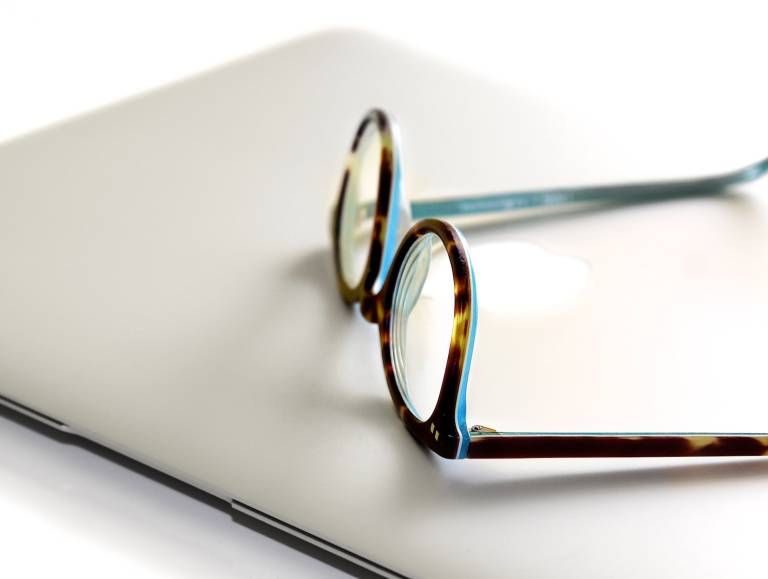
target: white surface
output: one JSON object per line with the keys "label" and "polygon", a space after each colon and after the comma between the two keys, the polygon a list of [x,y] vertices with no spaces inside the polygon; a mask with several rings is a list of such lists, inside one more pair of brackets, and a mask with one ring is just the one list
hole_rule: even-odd
{"label": "white surface", "polygon": [[355,0],[256,2],[245,0],[190,1],[179,0],[108,3],[97,0],[73,0],[64,4],[50,0],[4,0],[0,5],[1,140],[198,72],[297,36],[329,27],[350,26],[382,33],[476,71],[534,97],[566,101],[568,106],[596,110],[627,99],[627,105],[612,122],[636,124],[644,103],[700,112],[694,127],[703,132],[714,119],[705,112],[712,103],[728,104],[729,115],[739,116],[742,103],[759,103],[764,95],[760,58],[765,48],[766,6],[761,0],[730,2],[727,7],[718,2],[651,0],[640,5],[607,0],[519,2],[473,1],[471,5],[427,1],[391,0],[383,10]]}
{"label": "white surface", "polygon": [[[739,25],[738,32],[726,37],[729,42],[723,41],[721,45],[717,45],[716,52],[720,55],[730,55],[730,59],[723,56],[714,61],[709,57],[716,50],[709,47],[713,43],[703,41],[711,38],[715,31],[711,27],[716,23],[720,29],[736,29],[735,25],[729,27],[728,17],[721,15],[714,17],[705,13],[701,16],[711,26],[708,30],[706,25],[694,32],[693,41],[683,49],[678,48],[675,52],[675,46],[671,41],[672,37],[678,38],[679,27],[684,25],[682,21],[671,18],[664,20],[663,31],[667,31],[667,36],[661,35],[663,41],[666,37],[667,42],[664,50],[673,52],[658,52],[659,55],[664,54],[676,55],[682,60],[682,53],[689,54],[701,50],[701,57],[692,58],[693,64],[706,62],[706,74],[717,76],[720,82],[716,85],[717,89],[713,88],[711,82],[708,81],[706,93],[701,95],[701,99],[691,101],[690,96],[696,93],[696,82],[701,82],[704,87],[704,75],[697,76],[697,71],[701,72],[703,65],[693,66],[692,77],[682,77],[678,75],[680,71],[677,66],[676,74],[672,76],[673,66],[669,67],[669,60],[675,61],[674,58],[652,60],[659,68],[661,76],[665,81],[670,81],[675,79],[679,82],[685,82],[685,88],[692,89],[687,93],[687,100],[681,101],[689,104],[693,102],[693,105],[683,107],[678,111],[674,108],[675,103],[681,104],[666,93],[663,98],[670,98],[671,106],[665,110],[667,116],[661,128],[668,129],[671,135],[666,135],[663,143],[654,142],[654,151],[644,151],[642,156],[637,152],[641,150],[636,143],[627,145],[621,143],[613,144],[608,148],[615,149],[613,153],[616,158],[610,158],[614,163],[595,163],[590,166],[583,163],[575,163],[569,167],[567,159],[558,166],[559,170],[555,176],[543,161],[546,157],[543,153],[550,152],[554,157],[558,147],[568,148],[568,138],[566,133],[563,143],[558,143],[553,148],[543,137],[527,158],[519,156],[513,157],[518,163],[522,160],[529,161],[522,164],[525,170],[517,169],[511,169],[503,164],[503,157],[498,151],[492,154],[490,159],[482,159],[489,153],[480,146],[481,142],[474,143],[475,147],[469,147],[469,162],[478,163],[482,170],[470,176],[473,181],[460,181],[461,169],[445,170],[446,161],[430,156],[433,154],[427,149],[433,138],[431,131],[422,131],[422,140],[419,142],[419,132],[416,128],[419,124],[416,113],[399,114],[402,120],[408,122],[411,133],[407,142],[407,163],[406,170],[408,174],[410,189],[423,195],[430,193],[441,192],[446,189],[467,187],[492,188],[504,187],[508,185],[511,177],[516,177],[518,182],[522,187],[531,184],[549,184],[546,180],[554,176],[567,182],[575,177],[584,180],[611,180],[624,177],[628,178],[640,176],[640,172],[632,174],[632,168],[640,166],[638,160],[645,161],[645,157],[651,157],[652,165],[660,171],[664,168],[679,171],[684,174],[709,168],[714,163],[719,162],[723,165],[717,168],[728,168],[734,163],[739,164],[752,158],[745,159],[744,155],[748,153],[751,147],[754,151],[760,148],[759,137],[768,134],[759,123],[761,119],[757,118],[757,125],[753,127],[747,127],[744,123],[734,122],[724,123],[723,119],[732,121],[744,117],[754,116],[759,109],[750,110],[748,100],[754,98],[756,103],[764,94],[764,81],[760,79],[750,82],[748,78],[740,77],[738,83],[734,82],[734,77],[728,77],[733,71],[758,70],[759,56],[765,52],[756,51],[762,41],[759,35],[749,35],[749,28],[755,25],[756,18],[746,18],[742,13],[738,15]],[[742,529],[756,527],[763,518],[756,513],[749,513],[749,509],[753,508],[756,503],[763,502],[762,487],[762,474],[764,470],[760,464],[749,463],[745,465],[725,467],[714,464],[707,464],[676,469],[662,470],[648,469],[635,472],[631,469],[616,472],[603,476],[592,473],[605,467],[588,464],[579,465],[574,471],[568,470],[572,467],[563,468],[562,464],[542,463],[534,464],[530,463],[524,467],[514,467],[521,470],[514,476],[510,477],[508,473],[502,472],[498,474],[486,473],[486,475],[496,479],[492,482],[488,481],[483,484],[482,499],[487,507],[494,501],[501,501],[520,511],[517,515],[522,516],[523,511],[529,516],[541,515],[543,511],[553,514],[559,509],[563,512],[570,512],[569,518],[592,515],[597,504],[604,508],[609,507],[613,513],[610,520],[603,520],[602,523],[614,534],[619,534],[619,530],[625,530],[627,538],[632,538],[626,549],[616,548],[615,544],[611,543],[615,553],[629,564],[636,564],[631,547],[643,542],[643,535],[638,535],[637,524],[644,523],[640,528],[645,529],[649,528],[651,517],[656,516],[663,519],[665,511],[661,509],[661,505],[679,505],[674,499],[678,498],[682,500],[688,497],[691,501],[695,501],[700,505],[704,503],[713,505],[711,509],[699,516],[695,516],[690,512],[690,516],[681,518],[678,525],[673,525],[674,521],[667,524],[667,537],[678,532],[671,544],[659,545],[654,550],[658,558],[662,559],[679,555],[679,550],[683,549],[687,556],[678,565],[666,570],[679,573],[687,571],[691,575],[707,570],[714,576],[723,575],[729,563],[726,556],[710,551],[704,555],[699,556],[701,545],[706,545],[708,538],[712,535],[707,531],[717,522],[718,526],[733,526],[738,524]],[[558,545],[561,548],[554,553],[548,547],[546,540],[566,530],[567,526],[560,521],[561,526],[554,529],[546,529],[546,521],[542,521],[539,526],[528,528],[525,535],[521,536],[512,535],[516,541],[527,541],[526,548],[514,554],[519,555],[515,562],[519,571],[527,570],[541,576],[546,567],[553,572],[566,561],[572,566],[576,563],[591,565],[590,569],[594,576],[599,560],[599,551],[605,546],[599,541],[591,544],[586,552],[568,546],[568,537],[573,535],[565,535],[559,539]],[[393,415],[385,406],[382,412],[379,405],[364,407],[353,409],[348,408],[341,413],[341,416],[360,415],[375,427],[382,430],[380,444],[391,442],[398,445],[396,452],[400,452],[401,445],[405,445],[405,452],[411,452],[408,438],[402,435],[401,426],[392,420]],[[680,122],[679,129],[688,126],[706,126],[708,136],[717,135],[720,130],[719,138],[713,138],[713,143],[708,150],[707,145],[699,143],[699,156],[694,156],[688,153],[683,159],[670,158],[669,152],[674,149],[676,133],[681,135],[682,131],[669,130],[676,122]],[[545,50],[543,55],[537,51],[534,59],[528,51],[524,60],[527,64],[540,58],[538,68],[528,64],[521,66],[521,76],[519,82],[526,85],[524,89],[529,91],[544,90],[535,83],[536,79],[534,74],[525,75],[523,71],[542,70],[553,70],[552,66],[546,67],[558,61],[553,51],[551,59],[547,59]],[[606,55],[614,65],[622,61],[621,55],[634,52],[631,48],[633,37],[626,27],[622,31],[628,33],[624,36],[611,31],[610,36],[618,43],[618,47],[609,51],[599,53]],[[747,565],[755,561],[748,556],[759,551],[759,545],[748,537],[742,539],[740,545],[732,544],[734,548],[729,551],[729,558],[742,561]],[[365,336],[360,342],[360,347],[368,352],[367,358],[370,358],[370,368],[378,372],[376,345],[375,337],[371,336],[371,332],[360,330]],[[645,136],[648,140],[648,134],[654,131],[653,126],[648,126],[647,121],[654,113],[658,114],[658,107],[650,106],[647,110],[638,112],[633,106],[634,117],[629,124],[636,123],[646,130]],[[367,367],[359,369],[349,385],[370,384],[371,388],[382,387],[380,376],[370,374]],[[590,108],[590,101],[593,95],[585,98],[583,92],[579,100],[577,90],[558,97],[569,103],[577,103],[576,108],[582,107],[587,116],[591,110],[593,115],[595,110]],[[6,134],[10,135],[35,125],[38,121],[34,119],[44,118],[44,122],[54,119],[55,115],[48,118],[34,116],[40,114],[40,109],[35,110],[33,106],[28,106],[23,110],[32,111],[31,117],[27,117],[27,125],[19,129],[11,121]],[[715,121],[702,125],[703,118],[697,115],[697,107],[706,108],[701,102],[708,103],[709,107],[718,101],[722,103],[718,114],[714,115]],[[310,300],[310,304],[325,308],[337,306],[337,302],[333,301],[333,287],[323,287],[322,295],[318,296],[317,303]],[[568,132],[563,129],[571,126],[571,124],[578,125],[580,120],[590,117],[578,117],[575,122],[572,115],[565,118],[555,118],[551,130],[558,129],[558,134]],[[573,68],[561,64],[559,68],[555,68],[560,74],[551,75],[557,78],[550,86],[558,85],[561,90],[567,85],[568,74],[573,74]],[[586,150],[581,153],[587,158],[591,153],[598,160],[604,152],[605,144],[601,147],[600,143],[589,143]],[[574,37],[583,38],[587,34],[574,25],[574,20],[571,18],[567,25],[556,29],[559,33],[565,30],[580,30],[572,33]],[[579,54],[578,47],[572,47],[567,36],[553,35],[558,37],[559,42],[569,46],[569,50],[566,52],[568,61],[574,58],[574,53]],[[617,523],[610,524],[617,512],[635,525],[635,529],[625,529]],[[520,35],[509,34],[510,37],[517,36],[517,40],[507,40],[505,52],[514,53],[515,49],[521,49],[523,45],[515,45],[522,40]],[[525,131],[525,126],[518,125],[515,129],[522,141],[535,142],[536,137]],[[315,276],[307,283],[311,285],[317,283],[326,283],[328,279],[320,268],[311,275]],[[615,106],[606,110],[613,115],[607,118],[626,118],[627,111]],[[667,488],[666,497],[669,502],[662,502],[655,506],[653,495],[657,494],[660,488]],[[639,489],[647,501],[641,505],[631,504],[628,500]],[[435,471],[429,480],[434,484],[439,486],[445,475],[450,479],[450,473],[443,473]],[[619,156],[622,146],[630,148],[635,147],[634,151],[635,157],[629,157],[623,161]],[[67,87],[73,83],[54,83],[58,89],[52,93],[57,95],[67,94]],[[426,126],[432,129],[440,126],[434,119],[429,117],[421,121],[423,129]],[[348,126],[345,133],[343,129],[338,139],[343,149],[347,145],[349,128]],[[414,467],[413,459],[418,468],[424,468],[424,461],[417,457],[408,458],[410,466]],[[336,141],[333,142],[333,152],[323,152],[329,157],[335,155],[339,157],[343,156],[343,150],[336,151]],[[595,78],[590,77],[588,73],[583,77],[591,81],[596,80],[599,75],[598,66],[592,69]],[[22,77],[17,77],[16,81],[8,84],[15,87],[25,86]],[[712,502],[711,491],[716,488],[720,494],[720,499]],[[587,45],[592,47],[593,51],[600,51],[593,36]],[[632,134],[627,132],[628,127],[614,127],[617,134]],[[402,96],[403,101],[398,101],[401,105],[398,110],[409,107],[406,96]],[[651,50],[653,54],[661,50],[656,46],[647,49],[647,41],[643,45],[645,50]],[[683,527],[694,527],[691,535],[687,536],[683,531]],[[498,21],[502,19],[496,19],[496,24],[488,24],[488,30],[492,30],[496,27],[500,27]],[[650,82],[654,77],[653,73],[646,72],[645,81]],[[713,215],[712,210],[702,206],[701,213]],[[737,143],[726,137],[733,137],[734,134],[743,138]],[[574,494],[578,495],[574,501],[566,502],[566,497]],[[329,177],[328,188],[332,188],[330,182],[335,179],[335,171],[331,171],[329,175],[333,174],[333,178]],[[147,554],[147,566],[153,566],[151,555]],[[351,114],[349,120],[350,128],[355,120],[355,114]],[[479,38],[485,38],[497,35],[480,33]],[[48,90],[36,91],[40,94],[51,94],[50,86]],[[474,491],[460,488],[461,493],[466,497],[467,493]],[[77,110],[77,102],[86,102],[85,108],[92,103],[84,101],[76,101],[73,110]],[[598,36],[601,29],[594,25],[593,32]],[[650,213],[644,213],[653,221],[653,209],[649,209]],[[637,22],[637,19],[624,16],[622,19],[631,20],[633,24]],[[532,121],[527,128],[535,128],[538,121]],[[519,152],[524,152],[523,142],[517,145]],[[638,242],[645,241],[645,233],[641,233]],[[21,454],[32,449],[16,448]],[[593,515],[589,520],[595,523],[600,522]],[[682,113],[682,118],[675,118],[674,112]],[[377,459],[386,459],[381,453],[377,453]],[[384,453],[390,446],[384,446],[379,449]],[[519,24],[509,24],[518,26],[518,31],[526,26]],[[531,159],[538,159],[540,164],[530,163]],[[647,26],[643,31],[644,38],[648,36]],[[321,209],[327,199],[318,205],[318,211]],[[162,567],[158,566],[158,573],[166,572]],[[18,93],[29,96],[29,90]],[[509,109],[520,115],[520,109]],[[434,466],[430,461],[426,466],[430,469]],[[669,485],[670,479],[677,481],[674,485]],[[112,561],[118,561],[120,556],[118,553]],[[419,42],[428,42],[422,39],[430,37],[426,34]],[[523,39],[531,40],[530,33],[527,38],[522,34]],[[120,478],[122,475],[116,474],[117,480],[126,480]],[[713,219],[721,219],[715,212]],[[723,492],[727,496],[727,500],[722,500]],[[422,31],[426,29],[422,20],[421,27]],[[415,28],[416,24],[410,23],[408,27]],[[375,394],[386,394],[382,389]],[[564,50],[558,50],[561,59]],[[56,51],[57,57],[61,57],[61,51]],[[665,69],[669,73],[669,77],[664,76]],[[637,104],[643,102],[641,98],[634,103]],[[103,55],[103,50],[89,52],[96,52]],[[654,18],[642,22],[648,24]],[[510,82],[510,76],[506,76],[506,82]],[[8,55],[9,51],[3,50],[3,54]],[[109,547],[104,552],[109,556]],[[586,19],[581,25],[589,24]],[[567,98],[576,95],[572,101]],[[659,35],[653,34],[655,41]],[[483,527],[483,522],[479,521],[479,526]],[[616,569],[606,569],[607,573]],[[742,149],[734,146],[735,144],[740,145]],[[718,38],[723,38],[722,34],[718,34]],[[589,90],[595,90],[592,84]],[[16,94],[11,91],[4,94]],[[584,136],[583,130],[578,136]],[[320,233],[314,230],[312,235]],[[492,467],[480,467],[484,470]],[[691,45],[695,46],[696,50],[691,49]],[[616,73],[621,77],[621,70]],[[513,94],[520,95],[519,90]],[[735,131],[729,135],[728,130]],[[750,95],[747,99],[742,95]],[[601,90],[600,95],[606,95]],[[125,475],[127,480],[131,475]],[[105,100],[112,98],[108,95]],[[72,112],[68,109],[65,114]],[[549,519],[550,524],[555,520]],[[16,38],[20,37],[16,31]],[[716,123],[719,118],[721,124]],[[54,57],[49,50],[48,54]],[[658,96],[655,105],[658,105]],[[544,21],[542,15],[540,22]],[[23,100],[19,97],[17,102]],[[531,23],[528,28],[533,28]],[[620,117],[620,112],[625,115]],[[332,160],[328,165],[333,165]],[[738,223],[733,226],[738,228]],[[638,25],[638,29],[644,27]],[[6,34],[3,38],[9,38]],[[449,167],[455,166],[449,163]],[[463,178],[467,178],[466,172]],[[563,469],[569,472],[563,473]],[[70,529],[66,525],[64,529]],[[721,546],[719,540],[717,546]],[[517,101],[516,106],[521,104]],[[12,96],[6,98],[17,98]],[[646,123],[644,128],[642,122]],[[522,19],[518,18],[517,23]],[[371,412],[366,411],[367,407]],[[439,41],[434,41],[439,45]],[[678,95],[678,99],[683,98]],[[499,109],[500,113],[504,109]],[[594,174],[589,172],[594,170]],[[286,484],[283,479],[282,484]],[[548,505],[548,509],[543,505]],[[734,103],[735,98],[738,102]],[[119,541],[115,544],[120,545]],[[729,118],[731,114],[733,119]],[[524,116],[520,120],[524,120]]]}

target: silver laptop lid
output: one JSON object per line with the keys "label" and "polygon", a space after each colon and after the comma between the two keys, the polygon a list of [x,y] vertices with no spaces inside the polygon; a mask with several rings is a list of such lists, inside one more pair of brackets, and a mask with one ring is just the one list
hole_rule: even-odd
{"label": "silver laptop lid", "polygon": [[[742,130],[738,144],[725,134],[707,144],[687,135],[633,135],[562,116],[552,107],[379,40],[344,32],[295,43],[2,146],[0,157],[0,396],[68,431],[93,439],[227,500],[243,511],[291,529],[380,571],[419,576],[546,575],[553,559],[571,576],[599,575],[606,551],[640,575],[672,575],[682,557],[717,573],[738,560],[745,576],[758,568],[760,548],[734,533],[719,537],[717,555],[701,550],[711,536],[701,517],[740,529],[765,516],[759,477],[745,478],[725,459],[446,461],[425,452],[410,438],[393,411],[383,376],[376,330],[340,302],[332,274],[328,219],[351,137],[361,114],[373,105],[388,109],[400,121],[405,153],[405,186],[412,199],[502,190],[689,176],[730,170],[765,155],[758,136]],[[766,184],[758,182],[727,195],[639,206],[463,223],[477,268],[480,318],[468,407],[471,422],[524,430],[676,429],[764,430],[766,306]],[[658,558],[648,558],[639,544],[654,545]]]}

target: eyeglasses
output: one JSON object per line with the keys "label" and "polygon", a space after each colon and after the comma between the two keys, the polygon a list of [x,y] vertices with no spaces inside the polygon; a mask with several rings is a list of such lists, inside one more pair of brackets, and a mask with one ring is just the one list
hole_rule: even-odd
{"label": "eyeglasses", "polygon": [[[575,203],[640,201],[706,193],[759,178],[768,171],[768,159],[727,174],[687,180],[504,193],[408,203],[402,191],[399,135],[394,121],[381,110],[372,110],[364,117],[354,137],[335,210],[332,230],[336,276],[342,297],[348,304],[358,303],[364,319],[377,324],[387,385],[398,414],[413,437],[441,456],[452,459],[475,458],[600,457],[762,455],[768,453],[768,433],[589,433],[501,432],[482,426],[466,427],[466,392],[478,316],[475,280],[467,244],[458,228],[435,217],[466,215]],[[410,227],[413,218],[421,219]]]}

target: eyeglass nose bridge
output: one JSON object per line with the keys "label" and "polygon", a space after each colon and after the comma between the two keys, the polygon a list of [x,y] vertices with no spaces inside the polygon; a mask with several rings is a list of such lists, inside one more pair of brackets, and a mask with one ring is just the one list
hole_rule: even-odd
{"label": "eyeglass nose bridge", "polygon": [[384,310],[382,301],[377,294],[369,293],[362,298],[360,302],[360,312],[364,319],[371,323],[379,324],[383,318]]}

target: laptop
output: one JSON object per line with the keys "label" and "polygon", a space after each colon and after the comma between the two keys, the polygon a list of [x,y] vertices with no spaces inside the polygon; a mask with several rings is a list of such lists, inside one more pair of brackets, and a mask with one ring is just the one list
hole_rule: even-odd
{"label": "laptop", "polygon": [[[605,121],[627,113],[619,103],[598,120],[573,115],[564,96],[547,103],[377,37],[352,32],[330,32],[302,39],[0,146],[0,402],[65,433],[89,439],[199,488],[244,514],[276,526],[386,577],[573,577],[596,576],[665,577],[693,574],[760,576],[767,467],[762,459],[712,458],[445,460],[422,449],[402,426],[387,391],[376,328],[341,301],[334,279],[329,222],[351,138],[362,115],[376,105],[397,118],[403,143],[404,189],[412,200],[541,188],[692,177],[730,171],[766,156],[765,135],[745,127],[722,127],[706,141],[680,129],[665,111],[638,112],[657,121],[632,129]],[[767,375],[763,346],[768,338],[768,181],[757,181],[712,194],[653,203],[559,208],[459,219],[476,268],[479,305],[478,335],[468,391],[469,423],[522,431],[766,431]]]}

